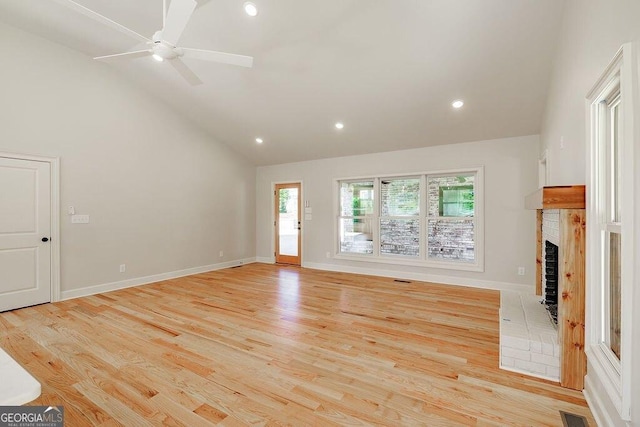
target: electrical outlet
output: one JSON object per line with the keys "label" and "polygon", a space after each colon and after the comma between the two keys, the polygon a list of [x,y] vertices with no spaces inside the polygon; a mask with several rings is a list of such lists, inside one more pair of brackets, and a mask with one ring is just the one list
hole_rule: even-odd
{"label": "electrical outlet", "polygon": [[523,276],[525,275],[525,267],[518,267],[518,275]]}
{"label": "electrical outlet", "polygon": [[126,270],[126,264],[121,264],[119,267],[119,269],[120,273],[124,273]]}
{"label": "electrical outlet", "polygon": [[223,257],[224,255],[224,253],[221,249],[219,252],[219,257]]}
{"label": "electrical outlet", "polygon": [[328,250],[326,253],[326,258],[331,258],[331,254]]}

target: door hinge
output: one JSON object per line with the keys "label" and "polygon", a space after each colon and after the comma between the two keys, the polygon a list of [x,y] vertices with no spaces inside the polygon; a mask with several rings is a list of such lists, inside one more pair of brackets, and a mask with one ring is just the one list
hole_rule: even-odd
{"label": "door hinge", "polygon": [[274,219],[274,226],[276,226],[276,221]]}

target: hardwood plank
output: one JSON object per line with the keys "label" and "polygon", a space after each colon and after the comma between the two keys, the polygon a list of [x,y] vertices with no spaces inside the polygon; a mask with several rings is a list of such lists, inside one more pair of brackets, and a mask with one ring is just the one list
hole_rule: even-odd
{"label": "hardwood plank", "polygon": [[425,425],[434,426],[561,425],[559,410],[585,415],[592,426],[596,425],[581,394],[552,383],[498,369],[499,325],[499,292],[423,282],[397,283],[393,279],[261,264],[251,264],[48,305],[0,313],[0,345],[43,384],[43,395],[32,404],[64,405],[70,425],[273,425]]}

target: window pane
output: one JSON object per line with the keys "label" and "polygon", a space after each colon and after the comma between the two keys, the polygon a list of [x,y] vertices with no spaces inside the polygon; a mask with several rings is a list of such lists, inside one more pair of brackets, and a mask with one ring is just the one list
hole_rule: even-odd
{"label": "window pane", "polygon": [[428,217],[470,217],[474,216],[475,202],[475,174],[463,174],[452,176],[428,176]]}
{"label": "window pane", "polygon": [[278,243],[279,255],[291,256],[298,257],[298,238],[299,232],[298,209],[298,188],[284,188],[279,190],[279,202],[278,225],[279,223],[278,236],[279,241]]}
{"label": "window pane", "polygon": [[420,202],[419,198],[420,192],[420,179],[416,178],[411,178],[407,179],[390,179],[381,181],[381,216],[412,216],[419,215],[419,209]]}
{"label": "window pane", "polygon": [[427,232],[428,258],[435,260],[451,260],[469,262],[473,262],[475,259],[474,224],[473,220],[445,220],[429,219]]}
{"label": "window pane", "polygon": [[420,219],[380,219],[380,253],[383,255],[399,255],[419,257],[419,243]]}
{"label": "window pane", "polygon": [[345,253],[368,254],[373,253],[372,228],[372,222],[370,219],[362,218],[340,218],[340,252]]}
{"label": "window pane", "polygon": [[373,215],[374,211],[374,186],[373,181],[364,181],[362,182],[341,182],[340,191],[340,216],[358,216]]}
{"label": "window pane", "polygon": [[619,139],[620,135],[619,129],[620,125],[619,116],[620,105],[619,103],[611,109],[611,123],[612,127],[611,142],[611,178],[612,182],[611,195],[612,201],[611,205],[612,211],[612,222],[621,222],[621,199],[620,195],[621,173],[621,164],[620,151],[619,147],[620,143]]}
{"label": "window pane", "polygon": [[608,345],[616,356],[620,359],[621,329],[621,260],[620,256],[621,252],[621,235],[617,233],[610,233],[609,264],[609,338]]}

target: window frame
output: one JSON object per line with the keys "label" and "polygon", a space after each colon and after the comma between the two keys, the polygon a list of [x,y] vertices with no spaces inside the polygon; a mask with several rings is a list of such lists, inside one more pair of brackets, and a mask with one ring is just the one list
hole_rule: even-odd
{"label": "window frame", "polygon": [[[606,135],[611,132],[608,100],[613,100],[616,91],[620,91],[619,138],[620,162],[619,166],[620,194],[635,195],[634,182],[634,167],[635,157],[633,145],[637,144],[638,114],[638,82],[632,77],[637,75],[637,47],[631,43],[623,45],[587,97],[587,131],[588,139],[587,176],[587,269],[586,292],[587,296],[586,313],[586,352],[590,368],[588,375],[597,377],[604,387],[605,392],[623,420],[630,420],[631,396],[631,358],[633,317],[633,283],[638,274],[634,268],[637,255],[634,251],[635,225],[639,219],[638,213],[634,212],[634,196],[622,198],[620,207],[621,221],[614,221],[612,210],[612,176],[610,172],[612,159],[610,139]],[[607,343],[609,308],[609,289],[606,285],[610,272],[608,262],[610,258],[608,238],[611,232],[622,235],[621,263],[621,344],[619,361]]]}
{"label": "window frame", "polygon": [[[428,187],[429,177],[443,177],[461,175],[475,175],[473,188],[474,192],[474,215],[470,217],[459,217],[439,216],[431,216],[429,213],[429,201],[426,199],[426,211],[424,216],[425,220],[425,231],[424,229],[425,239],[424,245],[425,251],[425,257],[429,262],[447,265],[452,264],[459,265],[463,264],[476,265],[479,252],[477,242],[475,237],[478,229],[478,195],[479,191],[475,181],[479,179],[478,173],[474,172],[457,171],[452,173],[431,173],[426,176],[426,184]],[[428,226],[430,220],[453,221],[465,221],[473,223],[474,237],[474,263],[464,261],[450,260],[444,260],[442,259],[436,260],[429,258]],[[439,199],[438,213],[439,212],[442,201]]]}
{"label": "window frame", "polygon": [[[361,261],[379,263],[467,271],[484,272],[484,166],[475,166],[466,168],[426,171],[414,173],[379,174],[356,177],[334,178],[334,185],[334,245],[333,258],[343,260]],[[433,260],[428,258],[427,245],[427,176],[454,175],[456,174],[475,174],[474,187],[474,239],[475,259],[474,263],[454,260]],[[381,255],[380,250],[381,191],[380,186],[381,181],[391,179],[416,178],[420,177],[419,212],[419,242],[420,248],[418,257],[391,254]],[[373,231],[373,254],[362,254],[341,252],[340,237],[340,187],[342,182],[357,182],[374,180],[374,214],[372,220],[374,224]],[[401,217],[405,219],[410,217]]]}
{"label": "window frame", "polygon": [[[376,205],[379,203],[376,199],[378,184],[376,181],[369,178],[354,179],[350,179],[342,180],[337,183],[337,201],[338,219],[336,223],[337,231],[334,235],[337,239],[336,249],[339,254],[341,250],[341,240],[340,235],[342,231],[341,224],[340,225],[341,220],[346,219],[370,221],[372,222],[372,238],[375,243],[376,229],[374,222],[376,217]],[[358,215],[348,216],[342,215],[341,204],[341,183],[361,183],[367,181],[373,181],[373,190],[374,194],[373,203],[373,215]],[[352,256],[357,256],[370,257],[376,253],[376,248],[373,244],[373,252],[369,254],[353,252],[354,253],[344,253]]]}
{"label": "window frame", "polygon": [[[417,220],[419,229],[422,227],[421,207],[424,201],[423,194],[424,180],[423,176],[417,175],[408,175],[402,176],[376,178],[378,191],[378,214],[377,219],[378,241],[374,240],[374,246],[378,251],[378,256],[382,258],[393,258],[403,260],[421,260],[422,234],[419,234],[418,245],[418,256],[405,255],[401,254],[382,254],[381,248],[382,244],[382,220],[397,220],[401,221],[410,220]],[[382,215],[382,202],[383,204],[382,189],[383,181],[404,180],[410,179],[416,179],[419,181],[418,202],[418,213],[415,215]]]}

